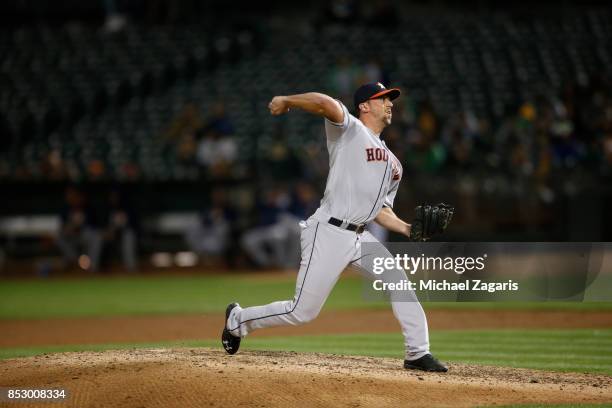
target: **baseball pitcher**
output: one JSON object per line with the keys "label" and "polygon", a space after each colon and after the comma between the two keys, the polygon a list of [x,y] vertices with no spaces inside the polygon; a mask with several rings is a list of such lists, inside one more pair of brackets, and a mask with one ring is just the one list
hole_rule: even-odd
{"label": "baseball pitcher", "polygon": [[[382,130],[391,124],[393,100],[400,96],[400,89],[387,89],[382,83],[370,83],[360,87],[354,95],[355,116],[340,102],[324,94],[314,93],[274,97],[268,105],[271,115],[282,115],[293,109],[299,109],[324,118],[330,166],[325,192],[319,208],[308,220],[301,222],[301,260],[294,298],[261,306],[243,308],[237,303],[228,304],[221,343],[228,354],[237,353],[242,338],[252,331],[267,327],[304,324],[316,318],[343,270],[350,265],[356,266],[373,279],[394,282],[407,278],[402,268],[377,276],[362,263],[360,245],[365,242],[376,248],[377,256],[392,256],[388,251],[364,226],[372,220],[391,231],[406,235],[412,240],[426,240],[430,234],[442,232],[446,228],[453,210],[445,205],[417,207],[417,218],[412,225],[401,220],[392,210],[396,194],[402,175],[402,165],[380,138]],[[394,314],[400,324],[405,340],[405,368],[444,372],[448,369],[430,354],[428,328],[425,314],[414,293],[402,293],[402,300],[392,293],[391,301]]]}

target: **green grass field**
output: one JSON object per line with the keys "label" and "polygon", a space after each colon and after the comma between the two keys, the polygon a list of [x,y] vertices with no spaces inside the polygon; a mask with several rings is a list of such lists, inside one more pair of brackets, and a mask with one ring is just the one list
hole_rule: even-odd
{"label": "green grass field", "polygon": [[[107,277],[87,279],[16,280],[0,281],[0,319],[37,319],[71,317],[197,313],[220,313],[231,300],[237,300],[246,305],[259,304],[292,297],[295,283],[294,277],[285,275],[279,277],[262,279],[256,275],[193,277]],[[612,375],[612,329],[599,330],[499,330],[431,331],[432,349],[439,358],[446,361],[563,371],[601,373]],[[361,334],[266,338],[250,338],[244,341],[244,349],[287,350],[402,358],[402,337],[398,334],[366,333]],[[190,340],[181,342],[144,344],[118,344],[0,349],[0,359],[54,352],[142,347],[220,347],[217,340]],[[427,303],[425,308],[509,309],[600,310],[612,311],[612,303],[522,303]],[[388,303],[364,300],[362,279],[347,276],[339,282],[325,306],[326,310],[377,308],[389,308]]]}
{"label": "green grass field", "polygon": [[[283,275],[276,279],[262,279],[256,275],[184,277],[127,277],[80,279],[28,280],[0,281],[0,319],[16,319],[93,316],[194,313],[214,313],[222,311],[229,302],[237,300],[246,305],[262,304],[272,301],[292,298],[294,293],[295,277]],[[464,303],[430,302],[425,304],[425,308],[502,309],[608,310],[612,311],[612,302],[587,303],[573,302],[478,302]],[[386,301],[374,301],[366,299],[362,279],[355,277],[348,277],[340,280],[325,306],[326,310],[339,310],[389,307]]]}

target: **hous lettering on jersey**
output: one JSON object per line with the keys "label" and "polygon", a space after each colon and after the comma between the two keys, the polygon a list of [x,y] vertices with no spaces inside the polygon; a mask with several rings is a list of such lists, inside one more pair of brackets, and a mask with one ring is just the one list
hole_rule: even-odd
{"label": "hous lettering on jersey", "polygon": [[366,148],[366,157],[368,162],[373,161],[382,161],[387,162],[389,157],[387,150],[382,148]]}
{"label": "hous lettering on jersey", "polygon": [[[387,150],[383,148],[366,148],[366,160],[369,162],[376,161],[380,161],[387,162],[389,159],[389,155]],[[394,159],[391,160],[392,174],[392,180],[399,180],[401,177],[401,166]]]}

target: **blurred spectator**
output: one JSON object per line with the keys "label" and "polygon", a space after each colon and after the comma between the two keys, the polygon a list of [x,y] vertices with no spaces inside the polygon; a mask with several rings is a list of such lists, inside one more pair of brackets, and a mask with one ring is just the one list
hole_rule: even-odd
{"label": "blurred spectator", "polygon": [[61,213],[61,227],[56,241],[59,248],[62,253],[66,267],[76,263],[83,269],[95,272],[99,271],[100,261],[100,257],[103,247],[103,235],[96,218],[96,215],[83,193],[73,187],[67,187],[65,194],[65,203],[64,208]]}
{"label": "blurred spectator", "polygon": [[[260,162],[259,176],[265,179],[274,179],[278,181],[292,181],[302,176],[302,164],[299,159],[290,147],[284,130],[282,126],[278,126],[271,141],[267,141],[260,146],[264,150],[260,155],[259,164]],[[309,163],[304,165],[310,165]]]}
{"label": "blurred spectator", "polygon": [[228,203],[224,190],[220,189],[215,189],[212,193],[210,206],[201,212],[199,224],[195,225],[186,232],[185,239],[191,251],[195,252],[202,257],[205,263],[225,255],[231,242],[231,238],[232,226],[235,222],[236,217],[235,213]]}
{"label": "blurred spectator", "polygon": [[417,126],[419,130],[424,136],[427,141],[431,141],[436,137],[438,130],[438,123],[437,116],[434,109],[433,105],[428,101],[423,101],[419,107],[419,111],[417,119]]}
{"label": "blurred spectator", "polygon": [[[355,89],[355,85],[363,75],[358,65],[354,64],[348,56],[341,56],[332,67],[330,71],[329,82],[328,88],[331,94],[336,96],[343,100],[352,101],[352,94]],[[346,106],[353,106],[350,104]]]}
{"label": "blurred spectator", "polygon": [[558,100],[555,99],[547,109],[550,118],[548,124],[549,128],[548,130],[552,144],[554,159],[558,166],[572,168],[576,166],[582,154],[582,150],[574,136],[574,124],[569,120],[565,106]]}
{"label": "blurred spectator", "polygon": [[413,129],[408,135],[410,148],[406,154],[406,164],[408,168],[418,171],[435,172],[442,168],[446,158],[446,151],[442,145],[442,144],[427,138],[424,134],[417,129]]}
{"label": "blurred spectator", "polygon": [[605,158],[605,162],[610,170],[611,168],[612,170],[612,132],[609,132],[605,137],[602,142],[603,148],[603,153]]}
{"label": "blurred spectator", "polygon": [[206,122],[203,127],[204,132],[212,131],[222,136],[230,136],[234,135],[235,131],[235,127],[233,123],[229,117],[226,112],[225,105],[223,102],[219,101],[212,105],[211,111],[211,115]]}
{"label": "blurred spectator", "polygon": [[168,128],[164,131],[163,136],[167,143],[174,145],[178,161],[182,163],[190,163],[194,161],[197,151],[197,135],[201,132],[204,125],[199,109],[193,102],[185,104],[183,109],[172,121]]}
{"label": "blurred spectator", "polygon": [[87,164],[87,168],[89,179],[95,181],[103,178],[106,174],[106,165],[102,160],[98,159],[93,159]]}
{"label": "blurred spectator", "polygon": [[125,269],[129,271],[135,271],[138,265],[137,260],[137,235],[139,228],[139,222],[137,214],[130,205],[124,194],[117,190],[110,191],[108,199],[108,211],[107,220],[104,236],[107,247],[111,247],[117,243],[120,247],[123,264]]}
{"label": "blurred spectator", "polygon": [[207,170],[208,174],[216,178],[232,176],[233,170],[232,165],[237,160],[238,147],[234,138],[234,125],[226,114],[224,104],[219,102],[212,107],[212,115],[199,132],[200,138],[197,148],[197,162]]}
{"label": "blurred spectator", "polygon": [[324,3],[325,7],[323,11],[323,18],[322,25],[325,26],[329,24],[340,24],[347,25],[356,23],[359,18],[359,9],[357,1],[353,0],[333,0]]}
{"label": "blurred spectator", "polygon": [[117,6],[115,0],[104,0],[104,5],[106,16],[106,18],[104,26],[104,30],[110,33],[115,33],[121,31],[125,26],[127,22],[126,18],[118,11]]}
{"label": "blurred spectator", "polygon": [[328,152],[324,147],[322,138],[318,134],[304,144],[299,157],[302,164],[302,171],[305,178],[314,180],[321,179],[325,180],[325,179],[329,165]]}
{"label": "blurred spectator", "polygon": [[214,177],[227,177],[232,175],[232,165],[235,161],[237,157],[237,146],[234,139],[230,137],[220,135],[219,133],[212,131],[204,134],[198,145],[197,154],[197,162],[206,169],[208,173]]}
{"label": "blurred spectator", "polygon": [[180,143],[181,139],[190,135],[192,136],[203,127],[203,121],[198,107],[192,102],[185,105],[180,113],[172,121],[168,127],[164,132],[164,138],[174,143]]}
{"label": "blurred spectator", "polygon": [[446,164],[454,168],[467,169],[471,162],[474,145],[479,137],[479,123],[473,114],[469,112],[463,112],[454,116],[453,119],[448,121],[445,128],[442,132],[442,139],[448,153]]}
{"label": "blurred spectator", "polygon": [[365,83],[376,82],[383,80],[383,75],[381,67],[379,63],[375,59],[370,59],[363,67],[363,75],[359,82]]}
{"label": "blurred spectator", "polygon": [[[260,268],[287,268],[296,267],[300,255],[299,248],[300,236],[299,217],[291,212],[292,207],[291,196],[287,190],[280,188],[275,188],[265,191],[263,199],[258,206],[259,222],[257,226],[245,232],[241,240],[242,246],[245,251]],[[305,213],[310,195],[306,190],[299,194],[300,199],[307,199],[307,202],[302,202],[293,207],[294,212]]]}
{"label": "blurred spectator", "polygon": [[305,220],[313,214],[320,205],[320,199],[314,187],[309,183],[305,181],[298,181],[293,189],[292,200],[290,207],[290,212],[300,220]]}
{"label": "blurred spectator", "polygon": [[63,180],[67,178],[68,172],[67,168],[62,158],[60,149],[51,149],[46,156],[46,159],[43,163],[42,173],[49,179],[54,180]]}

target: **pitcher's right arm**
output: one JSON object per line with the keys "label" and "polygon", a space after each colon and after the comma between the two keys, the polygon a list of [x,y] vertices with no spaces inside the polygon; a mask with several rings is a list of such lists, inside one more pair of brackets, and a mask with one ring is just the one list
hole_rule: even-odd
{"label": "pitcher's right arm", "polygon": [[342,123],[344,119],[344,113],[339,102],[327,95],[320,93],[313,92],[286,96],[275,96],[268,105],[271,115],[280,115],[286,113],[292,108],[297,108],[316,115],[324,117],[334,123]]}

